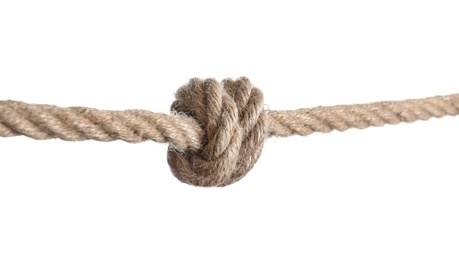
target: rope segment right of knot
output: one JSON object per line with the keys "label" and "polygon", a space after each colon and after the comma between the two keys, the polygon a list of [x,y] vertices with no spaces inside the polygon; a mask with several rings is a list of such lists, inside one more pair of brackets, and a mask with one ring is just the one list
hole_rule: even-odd
{"label": "rope segment right of knot", "polygon": [[181,114],[194,118],[205,133],[202,139],[202,147],[198,150],[192,150],[178,151],[171,145],[168,152],[168,162],[174,175],[183,182],[199,186],[224,186],[234,183],[246,175],[252,168],[260,156],[267,133],[267,117],[264,108],[263,94],[260,90],[253,86],[247,78],[243,77],[236,80],[226,79],[221,84],[214,79],[203,80],[195,78],[176,92],[176,100],[171,107],[172,113]]}

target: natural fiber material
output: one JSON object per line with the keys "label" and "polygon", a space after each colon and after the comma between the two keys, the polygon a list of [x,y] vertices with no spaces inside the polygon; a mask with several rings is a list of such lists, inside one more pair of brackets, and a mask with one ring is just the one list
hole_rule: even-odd
{"label": "natural fiber material", "polygon": [[267,124],[262,92],[253,86],[248,79],[242,78],[236,81],[224,80],[222,85],[212,79],[202,80],[192,79],[188,85],[181,88],[176,95],[177,100],[172,104],[172,111],[190,116],[198,121],[205,133],[202,139],[202,148],[197,151],[188,150],[181,152],[169,148],[168,161],[174,175],[183,182],[189,183],[200,186],[222,186],[230,184],[245,176],[259,158],[266,135]]}
{"label": "natural fiber material", "polygon": [[220,83],[213,79],[192,79],[175,94],[177,99],[172,105],[170,115],[142,110],[108,111],[82,107],[71,107],[65,108],[49,105],[29,104],[17,101],[0,101],[0,136],[7,137],[25,135],[35,139],[43,139],[58,138],[70,141],[77,141],[91,139],[103,141],[123,140],[129,142],[141,142],[147,140],[170,143],[168,154],[168,162],[174,175],[181,181],[200,186],[225,186],[242,178],[254,165],[260,156],[265,139],[271,136],[309,135],[314,132],[329,132],[333,130],[343,131],[352,128],[362,129],[371,126],[400,123],[459,114],[459,94],[426,98],[352,105],[344,105],[283,111],[270,110],[264,111],[263,93],[251,84],[245,77],[235,80],[227,79]]}

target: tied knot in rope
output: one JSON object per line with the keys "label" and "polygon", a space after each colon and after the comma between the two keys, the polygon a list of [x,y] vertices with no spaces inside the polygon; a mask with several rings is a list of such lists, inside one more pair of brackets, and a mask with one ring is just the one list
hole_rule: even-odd
{"label": "tied knot in rope", "polygon": [[247,78],[243,77],[236,80],[226,79],[220,83],[213,79],[192,79],[176,92],[176,100],[171,107],[171,114],[157,113],[141,109],[117,110],[102,110],[85,107],[64,107],[42,104],[33,104],[11,100],[0,100],[0,137],[9,137],[23,135],[39,140],[55,138],[71,141],[93,140],[102,141],[122,140],[133,143],[151,140],[157,142],[170,144],[168,151],[168,162],[173,173],[182,182],[198,186],[225,186],[233,183],[245,176],[259,159],[265,139],[269,137],[285,137],[295,135],[306,136],[315,132],[327,133],[334,130],[343,131],[353,128],[359,129],[428,119],[433,117],[454,116],[459,115],[459,94],[393,101],[387,101],[359,104],[314,107],[291,110],[264,110],[263,95]]}
{"label": "tied knot in rope", "polygon": [[173,173],[180,181],[199,186],[225,186],[237,181],[246,175],[252,168],[260,156],[267,133],[267,117],[264,108],[263,94],[258,88],[254,87],[247,78],[243,77],[234,81],[226,78],[221,84],[214,79],[207,79],[203,80],[196,78],[190,80],[188,84],[180,88],[176,94],[176,100],[171,107],[171,113],[190,117],[197,121],[204,133],[200,149],[194,149],[180,150],[171,145],[168,151],[168,162]]}

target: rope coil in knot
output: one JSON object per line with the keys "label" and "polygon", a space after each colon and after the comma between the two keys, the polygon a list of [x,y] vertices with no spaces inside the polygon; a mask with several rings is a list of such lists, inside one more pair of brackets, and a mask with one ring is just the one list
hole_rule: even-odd
{"label": "rope coil in knot", "polygon": [[171,113],[189,116],[197,121],[204,133],[201,148],[197,150],[189,149],[183,151],[169,145],[168,162],[173,173],[180,181],[199,186],[226,186],[239,180],[250,171],[260,156],[267,133],[267,116],[264,110],[264,102],[262,92],[251,84],[247,78],[243,77],[234,81],[226,78],[221,84],[214,79],[207,79],[203,80],[196,78],[190,80],[188,84],[180,88],[176,94],[176,98],[171,107]]}

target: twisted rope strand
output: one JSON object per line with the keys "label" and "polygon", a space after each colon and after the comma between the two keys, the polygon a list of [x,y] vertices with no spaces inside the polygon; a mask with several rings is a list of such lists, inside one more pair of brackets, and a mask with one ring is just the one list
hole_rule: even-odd
{"label": "twisted rope strand", "polygon": [[203,131],[197,122],[191,118],[179,115],[170,115],[142,110],[109,111],[83,107],[60,107],[51,105],[31,104],[18,101],[6,100],[8,101],[0,101],[0,136],[7,137],[22,135],[39,140],[57,138],[69,141],[77,141],[93,139],[99,141],[108,141],[121,140],[134,143],[150,140],[162,143],[169,143],[179,150],[191,149],[196,150],[200,149]]}
{"label": "twisted rope strand", "polygon": [[246,78],[242,77],[236,80],[226,79],[220,83],[213,79],[192,79],[177,91],[176,100],[172,105],[170,115],[142,110],[113,111],[82,107],[60,107],[51,105],[31,104],[13,100],[0,101],[0,137],[24,135],[36,139],[44,139],[57,138],[70,141],[92,140],[103,141],[123,140],[134,143],[150,140],[171,144],[168,153],[168,162],[174,175],[183,182],[199,186],[225,186],[235,182],[244,177],[252,168],[260,156],[265,139],[272,136],[286,137],[293,135],[306,136],[315,132],[327,133],[334,130],[343,131],[352,128],[363,129],[372,126],[379,126],[424,120],[434,117],[454,116],[459,114],[459,94],[398,101],[390,101],[362,104],[307,108],[280,111],[272,110],[264,111],[263,93]]}
{"label": "twisted rope strand", "polygon": [[426,120],[433,117],[439,118],[447,115],[454,116],[459,114],[459,94],[453,94],[451,95],[431,97],[419,99],[411,99],[399,101],[389,101],[350,105],[341,105],[324,107],[306,108],[291,110],[280,111],[272,110],[267,111],[269,118],[269,125],[268,132],[270,136],[277,136],[286,137],[294,135],[306,136],[315,132],[329,133],[333,130],[344,131],[352,128],[363,129],[372,126],[382,126],[386,124],[398,124],[402,122],[410,123],[419,120]]}
{"label": "twisted rope strand", "polygon": [[[193,149],[200,149],[204,132],[197,122],[183,115],[177,114],[170,115],[142,110],[135,110],[113,111],[82,107],[60,107],[52,105],[30,104],[18,101],[7,100],[0,102],[0,137],[10,137],[22,135],[39,140],[57,138],[68,141],[78,141],[87,140],[108,141],[121,140],[134,143],[150,140],[161,143],[170,143],[180,150]],[[328,133],[333,130],[344,131],[352,128],[363,129],[373,126],[382,126],[386,124],[398,124],[402,122],[410,123],[419,120],[427,120],[433,117],[439,118],[447,115],[454,116],[459,114],[459,94],[431,97],[420,99],[411,99],[400,101],[389,101],[364,104],[328,106],[323,106],[293,110],[268,110],[268,136],[286,137],[294,135],[306,136],[316,132]]]}

